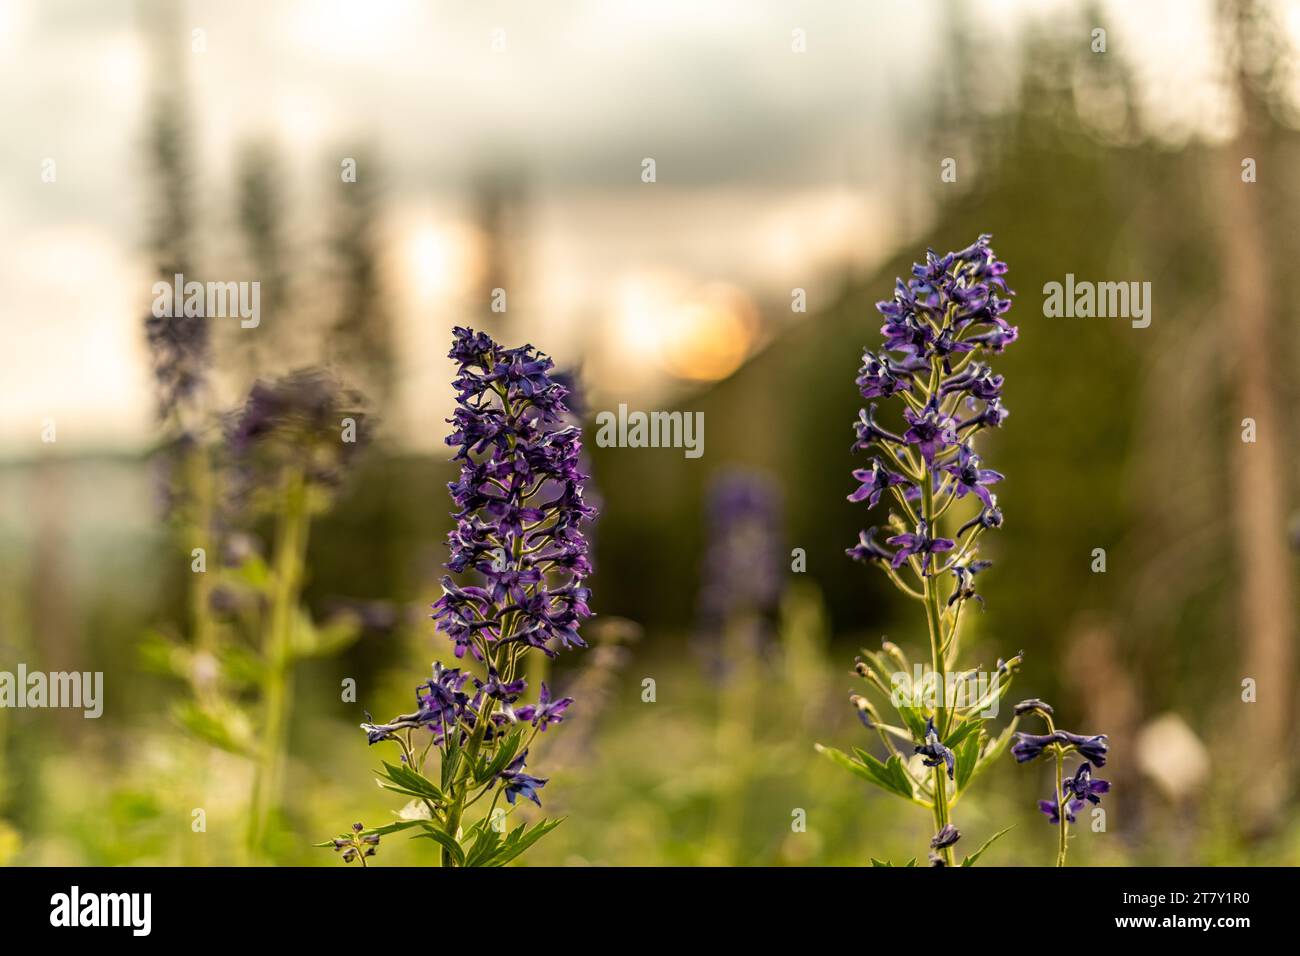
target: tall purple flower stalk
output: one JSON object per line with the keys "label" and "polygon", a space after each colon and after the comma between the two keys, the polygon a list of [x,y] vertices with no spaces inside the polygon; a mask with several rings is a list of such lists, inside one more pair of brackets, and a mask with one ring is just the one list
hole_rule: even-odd
{"label": "tall purple flower stalk", "polygon": [[[505,350],[485,334],[456,327],[450,357],[458,363],[457,403],[448,440],[461,473],[449,486],[456,509],[442,597],[433,605],[435,622],[464,664],[453,669],[436,664],[432,678],[416,688],[416,710],[383,724],[363,723],[370,744],[394,740],[402,750],[402,766],[385,764],[384,786],[423,802],[427,816],[402,826],[418,826],[440,845],[443,865],[483,866],[507,863],[559,822],[546,821],[506,833],[503,816],[522,799],[539,805],[547,780],[527,772],[529,749],[536,735],[565,720],[573,698],[557,696],[542,682],[535,703],[519,704],[527,691],[524,660],[531,650],[553,657],[564,648],[585,647],[579,625],[591,615],[584,579],[592,572],[582,526],[595,516],[584,500],[580,428],[567,422],[566,388],[554,379],[552,361],[531,346]],[[440,754],[438,779],[426,775],[425,764],[432,748]],[[465,812],[484,801],[487,805],[481,816],[466,827]]]}
{"label": "tall purple flower stalk", "polygon": [[511,673],[524,651],[533,647],[553,658],[559,648],[585,645],[578,633],[579,623],[589,616],[589,590],[581,585],[591,571],[582,524],[595,516],[583,499],[584,474],[578,470],[582,429],[564,423],[566,389],[549,376],[553,362],[530,346],[504,350],[484,334],[457,327],[450,356],[458,362],[457,405],[447,443],[458,449],[454,459],[461,467],[459,480],[450,484],[457,526],[449,535],[451,558],[446,567],[455,574],[477,571],[484,584],[459,587],[450,575],[443,578],[444,595],[434,606],[438,627],[454,644],[457,658],[469,650],[473,657]]}
{"label": "tall purple flower stalk", "polygon": [[[780,602],[783,584],[781,493],[775,482],[761,470],[731,469],[720,473],[710,484],[706,503],[707,545],[702,576],[703,581],[698,600],[698,627],[702,651],[711,657],[724,656],[717,639],[729,627],[741,627],[747,653],[759,651],[770,629],[766,624]],[[723,670],[735,662],[717,661]]]}
{"label": "tall purple flower stalk", "polygon": [[[950,806],[980,768],[1006,747],[1009,731],[990,741],[982,726],[1007,690],[1019,657],[998,666],[980,692],[961,697],[966,674],[956,670],[963,607],[977,596],[974,579],[990,564],[977,558],[977,545],[984,532],[1002,526],[1003,516],[994,490],[1005,476],[985,465],[975,446],[981,433],[1001,426],[1008,415],[1001,398],[1003,379],[983,360],[1016,340],[1019,331],[1006,320],[1012,294],[1005,284],[1006,264],[996,257],[985,234],[966,249],[940,256],[931,250],[906,282],[898,279],[893,299],[876,305],[883,318],[883,347],[866,350],[856,385],[869,404],[859,413],[853,450],[869,453],[868,464],[852,473],[859,486],[848,498],[874,508],[886,501],[891,507],[886,525],[863,530],[848,556],[880,567],[902,593],[924,606],[931,668],[919,685],[906,676],[909,668],[901,648],[889,641],[881,653],[864,652],[857,671],[897,709],[901,726],[880,721],[875,706],[857,694],[851,700],[864,724],[877,731],[888,754],[883,762],[862,750],[856,759],[824,747],[828,755],[861,776],[931,810],[936,830],[931,861],[950,866],[960,833],[950,820]],[[899,752],[890,737],[909,745]],[[885,402],[897,410],[888,421]]]}

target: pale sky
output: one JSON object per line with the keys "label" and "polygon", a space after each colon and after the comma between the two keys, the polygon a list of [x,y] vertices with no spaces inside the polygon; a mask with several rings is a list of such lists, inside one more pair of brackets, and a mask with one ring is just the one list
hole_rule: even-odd
{"label": "pale sky", "polygon": [[[478,238],[468,189],[483,170],[508,170],[527,185],[525,331],[559,357],[581,354],[599,389],[636,396],[685,378],[721,375],[737,360],[717,344],[750,334],[755,312],[805,286],[811,308],[843,269],[873,264],[897,238],[894,199],[917,171],[905,168],[898,116],[926,96],[947,3],[885,0],[874,2],[473,2],[196,0],[182,5],[181,23],[201,33],[204,48],[186,56],[206,236],[227,236],[233,228],[232,166],[242,143],[260,135],[274,138],[292,176],[290,200],[297,216],[310,220],[321,178],[348,151],[382,156],[390,186],[385,216],[394,288],[401,305],[402,399],[413,445],[438,441],[431,428],[445,412],[447,329],[485,314],[483,304],[469,300]],[[141,325],[153,278],[142,246],[148,184],[143,143],[150,63],[138,5],[126,0],[0,0],[0,97],[6,124],[0,154],[0,455],[37,451],[44,419],[57,421],[60,451],[141,446],[151,435],[152,396]],[[1132,0],[1104,5],[1110,50],[1134,67],[1163,134],[1176,141],[1221,127],[1227,107],[1216,90],[1207,0]],[[991,0],[965,5],[997,88],[997,63],[1013,76],[1010,40],[1027,19],[1070,4]],[[640,182],[642,158],[656,159],[656,183]],[[807,53],[792,53],[794,30],[804,30]],[[56,181],[41,180],[52,159]]]}

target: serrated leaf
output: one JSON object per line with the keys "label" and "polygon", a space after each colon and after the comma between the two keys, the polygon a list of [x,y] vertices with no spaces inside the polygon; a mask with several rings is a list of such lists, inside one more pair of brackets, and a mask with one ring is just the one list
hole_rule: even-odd
{"label": "serrated leaf", "polygon": [[384,774],[388,782],[381,781],[381,785],[386,789],[409,796],[431,800],[440,805],[446,802],[443,792],[423,775],[408,767],[383,762]]}
{"label": "serrated leaf", "polygon": [[819,744],[815,748],[837,764],[858,776],[880,787],[910,800],[914,797],[911,783],[898,755],[892,755],[884,764],[865,751],[857,750],[855,759],[834,748],[826,747]]}
{"label": "serrated leaf", "polygon": [[503,866],[520,855],[544,835],[557,827],[564,820],[562,818],[555,820],[542,820],[530,830],[526,830],[526,825],[522,825],[511,832],[498,850],[493,854],[485,865],[495,867]]}
{"label": "serrated leaf", "polygon": [[501,841],[501,834],[490,826],[490,820],[484,819],[473,827],[474,840],[466,857],[466,867],[478,867],[486,865],[486,863],[497,850]]}
{"label": "serrated leaf", "polygon": [[993,843],[1012,829],[1014,824],[998,832],[991,837],[974,852],[965,858],[960,866],[964,867],[973,866],[979,858]]}

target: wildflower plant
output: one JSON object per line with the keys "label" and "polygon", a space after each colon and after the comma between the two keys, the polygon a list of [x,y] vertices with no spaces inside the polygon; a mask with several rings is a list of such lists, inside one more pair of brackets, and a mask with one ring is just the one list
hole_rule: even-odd
{"label": "wildflower plant", "polygon": [[704,860],[714,865],[735,865],[746,848],[742,830],[746,792],[756,776],[752,750],[761,730],[757,716],[763,709],[764,695],[770,693],[771,675],[763,665],[774,656],[774,619],[783,594],[782,559],[782,504],[779,487],[767,474],[756,470],[732,468],[715,475],[708,490],[705,521],[708,535],[698,613],[699,643],[716,682],[716,714],[712,806]]}
{"label": "wildflower plant", "polygon": [[[265,858],[283,788],[294,697],[294,669],[300,660],[337,653],[360,635],[361,615],[348,608],[316,620],[301,598],[307,575],[307,546],[313,519],[328,510],[369,435],[362,397],[324,369],[308,368],[253,385],[244,403],[223,415],[221,441],[195,443],[203,452],[204,491],[215,507],[203,528],[204,566],[193,575],[194,641],[180,642],[159,631],[150,634],[140,649],[147,667],[187,680],[193,693],[175,705],[172,715],[191,735],[209,746],[247,758],[253,767],[245,843],[248,859]],[[269,525],[269,560],[258,535],[240,528],[261,523]]]}
{"label": "wildflower plant", "polygon": [[[1067,855],[1069,826],[1076,822],[1077,814],[1090,805],[1100,805],[1101,795],[1110,793],[1110,782],[1093,777],[1094,770],[1105,766],[1108,749],[1107,735],[1081,735],[1057,729],[1054,724],[1052,707],[1039,699],[1030,699],[1015,705],[1016,717],[1028,715],[1040,717],[1045,723],[1048,733],[1040,735],[1017,732],[1010,752],[1018,763],[1030,762],[1044,755],[1051,754],[1055,763],[1055,789],[1051,800],[1040,800],[1039,808],[1058,829],[1058,845],[1055,866],[1064,867]],[[1084,758],[1071,776],[1065,773],[1065,760],[1072,753]]]}
{"label": "wildflower plant", "polygon": [[[879,652],[864,651],[856,671],[899,717],[887,722],[866,695],[850,697],[862,723],[877,734],[886,754],[883,760],[858,747],[852,755],[819,744],[817,749],[854,774],[931,812],[933,825],[929,859],[933,865],[954,866],[954,846],[962,837],[952,812],[978,774],[1008,748],[1018,717],[996,737],[985,727],[1010,685],[1022,656],[1000,661],[986,680],[975,682],[978,671],[959,668],[962,614],[971,600],[982,602],[974,584],[991,563],[977,557],[980,538],[1004,522],[994,489],[1004,475],[985,466],[975,446],[983,431],[1001,426],[1008,414],[1001,401],[1002,379],[981,358],[1002,352],[1019,334],[1005,317],[1012,303],[1004,277],[1007,270],[983,236],[966,249],[940,256],[930,250],[906,282],[898,280],[893,299],[876,305],[883,318],[884,348],[865,351],[857,385],[868,406],[860,411],[853,450],[872,453],[866,466],[852,472],[860,486],[848,498],[874,508],[884,501],[892,505],[885,530],[865,529],[847,555],[880,568],[903,595],[922,606],[928,635],[928,670],[918,663],[915,671],[899,645],[886,641]],[[895,426],[878,417],[878,399],[902,409]],[[972,865],[1004,829],[963,860]]]}
{"label": "wildflower plant", "polygon": [[574,699],[556,695],[542,682],[533,703],[520,703],[527,693],[526,660],[533,652],[555,657],[561,649],[586,646],[578,628],[589,615],[589,591],[582,583],[591,571],[582,525],[595,516],[583,497],[585,476],[579,468],[581,429],[567,420],[566,388],[554,379],[552,361],[531,346],[505,350],[485,334],[456,327],[450,357],[458,363],[457,402],[447,443],[455,448],[460,477],[448,485],[456,508],[442,596],[433,607],[437,629],[450,641],[461,666],[434,665],[432,677],[416,688],[416,709],[382,724],[368,719],[362,726],[370,744],[393,743],[401,753],[397,763],[383,762],[380,785],[412,801],[402,820],[358,834],[359,839],[410,829],[438,844],[443,866],[500,866],[511,861],[561,822],[554,819],[508,829],[505,818],[525,800],[540,806],[547,779],[532,774],[528,756],[535,739],[566,719]]}

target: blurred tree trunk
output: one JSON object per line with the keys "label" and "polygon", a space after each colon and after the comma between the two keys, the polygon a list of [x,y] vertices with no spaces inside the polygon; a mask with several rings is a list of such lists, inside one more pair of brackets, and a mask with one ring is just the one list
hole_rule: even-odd
{"label": "blurred tree trunk", "polygon": [[1257,683],[1257,703],[1244,705],[1239,754],[1257,783],[1242,790],[1249,795],[1245,810],[1249,829],[1271,828],[1284,800],[1291,752],[1291,714],[1294,692],[1294,596],[1290,577],[1291,560],[1286,541],[1286,480],[1278,443],[1284,434],[1273,359],[1279,305],[1270,273],[1270,245],[1265,238],[1267,185],[1241,181],[1241,163],[1247,156],[1256,160],[1264,178],[1277,171],[1264,161],[1265,138],[1270,122],[1267,106],[1249,77],[1246,51],[1252,48],[1251,32],[1260,26],[1252,3],[1228,0],[1221,9],[1236,49],[1235,84],[1240,116],[1239,135],[1221,154],[1215,175],[1222,269],[1222,332],[1237,420],[1252,418],[1259,429],[1256,442],[1246,443],[1234,427],[1229,443],[1232,519],[1236,547],[1238,623],[1242,670],[1238,679],[1251,678]]}

